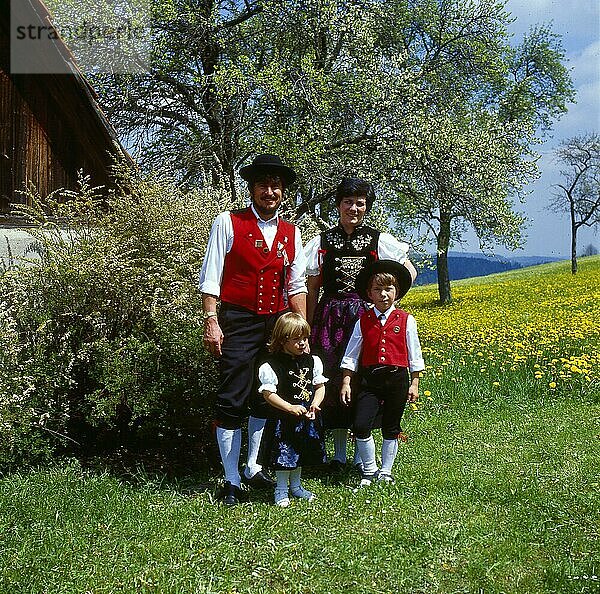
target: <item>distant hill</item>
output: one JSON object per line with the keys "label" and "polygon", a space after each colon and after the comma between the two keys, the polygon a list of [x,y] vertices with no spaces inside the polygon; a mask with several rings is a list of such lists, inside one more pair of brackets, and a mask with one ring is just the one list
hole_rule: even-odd
{"label": "distant hill", "polygon": [[[481,253],[465,252],[449,252],[448,263],[450,279],[455,280],[486,275],[560,260],[561,258],[538,256],[516,256],[509,258],[498,256],[487,256]],[[421,264],[417,260],[416,264],[419,271],[419,275],[415,284],[420,285],[428,284],[437,282],[437,273],[435,268]],[[435,265],[435,256],[431,256],[432,260]]]}

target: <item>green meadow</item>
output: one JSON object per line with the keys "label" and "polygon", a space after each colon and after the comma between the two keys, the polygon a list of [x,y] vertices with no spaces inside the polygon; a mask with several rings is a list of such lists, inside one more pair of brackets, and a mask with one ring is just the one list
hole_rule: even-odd
{"label": "green meadow", "polygon": [[296,501],[287,509],[273,507],[270,493],[250,492],[250,502],[230,509],[214,502],[215,474],[207,472],[174,478],[153,474],[141,468],[126,475],[65,460],[50,467],[4,475],[0,480],[0,593],[321,593],[583,593],[600,591],[600,391],[598,361],[600,306],[600,258],[582,258],[578,275],[572,279],[566,262],[453,283],[454,303],[444,308],[435,304],[435,287],[413,288],[404,305],[416,316],[428,367],[422,379],[420,404],[407,412],[403,424],[409,442],[401,444],[395,468],[396,483],[355,490],[359,479],[350,469],[334,479],[314,469],[305,470],[305,485],[319,496],[313,504]]}

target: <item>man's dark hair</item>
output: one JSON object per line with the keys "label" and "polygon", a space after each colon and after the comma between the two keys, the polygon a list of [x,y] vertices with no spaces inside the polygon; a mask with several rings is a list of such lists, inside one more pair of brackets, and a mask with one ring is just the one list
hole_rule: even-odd
{"label": "man's dark hair", "polygon": [[282,184],[282,188],[285,192],[286,186],[286,182],[284,178],[278,175],[273,173],[263,172],[258,172],[254,175],[248,180],[247,184],[249,192],[252,193],[254,187],[256,183],[266,181],[278,181]]}

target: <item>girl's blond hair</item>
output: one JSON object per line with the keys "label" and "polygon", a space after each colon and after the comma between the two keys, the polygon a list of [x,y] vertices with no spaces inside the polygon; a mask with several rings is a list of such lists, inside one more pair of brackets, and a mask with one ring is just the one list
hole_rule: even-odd
{"label": "girl's blond hair", "polygon": [[268,347],[269,351],[273,353],[282,351],[284,343],[290,338],[308,338],[310,335],[310,327],[308,323],[300,314],[289,312],[279,317],[275,324]]}

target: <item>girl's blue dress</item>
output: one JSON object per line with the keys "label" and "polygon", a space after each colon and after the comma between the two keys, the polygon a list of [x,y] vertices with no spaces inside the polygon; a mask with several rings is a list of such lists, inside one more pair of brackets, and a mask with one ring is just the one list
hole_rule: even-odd
{"label": "girl's blue dress", "polygon": [[[326,462],[326,453],[320,414],[313,420],[302,417],[297,417],[271,406],[271,418],[267,420],[261,443],[259,455],[259,463],[270,466],[276,470],[291,470],[302,466],[322,464]],[[314,355],[304,354],[297,357],[281,352],[270,355],[260,368],[259,373],[260,386],[259,391],[266,390],[277,393],[281,398],[292,404],[299,404],[308,409],[314,397],[315,386],[328,380],[322,374],[322,362]]]}

